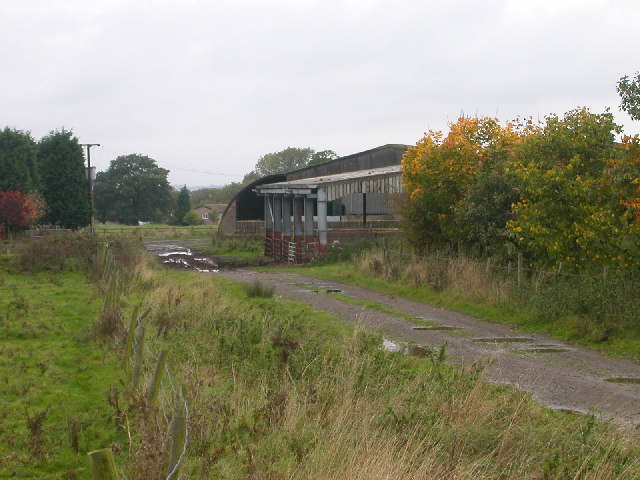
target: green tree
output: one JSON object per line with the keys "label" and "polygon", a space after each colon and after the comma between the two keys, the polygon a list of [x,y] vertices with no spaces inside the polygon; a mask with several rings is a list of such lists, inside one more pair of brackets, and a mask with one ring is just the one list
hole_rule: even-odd
{"label": "green tree", "polygon": [[622,77],[618,82],[616,88],[618,93],[621,98],[621,103],[620,108],[631,116],[635,120],[640,120],[640,73],[636,72],[635,78],[630,79],[626,76]]}
{"label": "green tree", "polygon": [[318,152],[310,148],[301,148],[289,147],[281,151],[266,154],[259,159],[255,166],[254,170],[247,174],[243,180],[243,184],[247,184],[264,176],[288,172],[311,165],[319,164],[337,157],[336,153],[331,150],[326,150]]}
{"label": "green tree", "polygon": [[164,222],[172,205],[172,190],[168,182],[169,170],[159,167],[154,160],[147,156],[138,154],[131,154],[118,157],[110,163],[109,167],[106,171],[97,173],[94,189],[95,201],[97,216],[100,221],[112,221],[133,225],[140,221]]}
{"label": "green tree", "polygon": [[0,133],[0,191],[10,191],[17,190],[25,193],[38,189],[39,185],[37,167],[37,145],[29,133],[6,127]]}
{"label": "green tree", "polygon": [[47,213],[43,221],[48,223],[62,226],[66,228],[79,228],[88,225],[90,220],[90,215],[87,172],[84,163],[83,152],[77,138],[69,131],[63,129],[59,131],[53,131],[39,141],[37,152],[38,164],[41,177],[43,198],[47,206]]}
{"label": "green tree", "polygon": [[190,193],[190,197],[191,205],[196,207],[203,205],[221,203],[229,203],[242,188],[242,183],[238,182],[232,182],[232,183],[219,187],[215,187],[195,190]]}
{"label": "green tree", "polygon": [[613,183],[609,173],[611,162],[618,154],[614,135],[620,131],[609,112],[594,114],[585,108],[569,111],[562,118],[555,115],[548,116],[541,128],[522,139],[510,167],[515,174],[521,199],[514,204],[514,218],[508,222],[511,238],[539,264],[555,265],[559,263],[580,270],[617,261],[621,250],[619,242],[623,229],[622,209],[618,205],[617,192],[613,192],[610,187]]}
{"label": "green tree", "polygon": [[185,184],[178,193],[176,200],[176,204],[174,212],[174,220],[176,224],[181,225],[185,225],[185,217],[191,209],[190,197],[189,196],[189,191]]}
{"label": "green tree", "polygon": [[183,224],[191,226],[198,225],[202,224],[203,222],[202,218],[198,215],[198,213],[193,210],[190,210],[184,215],[183,220]]}

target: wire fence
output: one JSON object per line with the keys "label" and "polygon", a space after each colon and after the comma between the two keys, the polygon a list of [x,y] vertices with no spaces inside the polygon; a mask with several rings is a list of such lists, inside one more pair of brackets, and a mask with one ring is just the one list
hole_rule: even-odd
{"label": "wire fence", "polygon": [[[189,408],[181,386],[175,381],[167,361],[168,351],[153,352],[145,339],[147,329],[146,320],[150,309],[140,312],[140,307],[135,308],[126,327],[124,325],[123,310],[124,298],[127,291],[127,282],[125,273],[121,271],[108,244],[101,244],[96,260],[96,268],[100,270],[99,283],[104,295],[99,328],[103,332],[112,332],[124,327],[126,332],[123,356],[123,366],[130,375],[131,379],[127,394],[131,405],[137,405],[144,418],[154,419],[158,429],[163,423],[157,418],[165,419],[168,448],[164,480],[177,480],[186,455],[189,438]],[[93,479],[119,479],[112,453],[110,449],[101,449],[88,454]]]}

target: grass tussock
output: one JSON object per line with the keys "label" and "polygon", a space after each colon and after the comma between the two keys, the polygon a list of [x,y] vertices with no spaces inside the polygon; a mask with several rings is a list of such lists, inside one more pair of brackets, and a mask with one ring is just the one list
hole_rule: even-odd
{"label": "grass tussock", "polygon": [[638,442],[594,418],[549,411],[537,405],[527,394],[482,383],[483,365],[462,368],[447,366],[437,354],[426,360],[383,351],[379,334],[345,327],[298,304],[257,297],[246,298],[241,285],[182,272],[163,272],[147,299],[152,323],[170,323],[172,327],[150,340],[153,348],[171,351],[173,366],[190,404],[190,448],[184,471],[185,478],[322,479],[455,479],[495,478],[530,479],[557,478],[637,478],[640,474]]}
{"label": "grass tussock", "polygon": [[247,297],[252,298],[272,298],[276,289],[272,286],[269,286],[263,283],[256,279],[255,281],[245,286],[245,290]]}

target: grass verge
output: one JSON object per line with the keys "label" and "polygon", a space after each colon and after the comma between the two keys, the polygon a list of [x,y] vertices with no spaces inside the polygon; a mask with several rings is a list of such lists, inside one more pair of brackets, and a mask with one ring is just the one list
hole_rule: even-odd
{"label": "grass verge", "polygon": [[101,301],[94,286],[89,284],[81,271],[51,271],[32,273],[15,269],[6,255],[0,261],[0,390],[0,478],[56,478],[65,479],[88,478],[87,451],[111,446],[118,450],[126,443],[125,434],[117,432],[111,417],[112,409],[107,402],[111,387],[119,381],[119,365],[112,351],[91,339],[91,328],[99,314]]}
{"label": "grass verge", "polygon": [[341,324],[328,314],[315,312],[305,305],[277,298],[248,297],[244,286],[228,280],[181,271],[159,271],[154,274],[153,287],[147,295],[151,336],[150,349],[167,349],[177,378],[190,404],[190,446],[183,473],[187,478],[312,479],[405,478],[409,479],[476,478],[639,478],[640,470],[638,441],[592,417],[551,411],[536,404],[529,395],[509,388],[484,384],[482,364],[463,368],[446,365],[437,355],[423,360],[381,350],[381,335]]}

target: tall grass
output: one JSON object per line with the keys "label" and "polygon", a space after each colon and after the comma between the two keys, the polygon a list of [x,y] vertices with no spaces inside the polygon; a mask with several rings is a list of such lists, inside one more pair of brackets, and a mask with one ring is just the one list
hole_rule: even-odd
{"label": "tall grass", "polygon": [[436,355],[424,360],[382,351],[380,334],[348,328],[300,305],[271,299],[245,297],[243,287],[224,280],[198,276],[185,272],[171,271],[159,274],[155,289],[148,295],[152,322],[171,326],[150,340],[156,349],[170,350],[179,379],[189,394],[191,436],[189,456],[184,473],[187,478],[319,479],[568,478],[637,478],[640,474],[637,442],[591,417],[552,412],[537,405],[527,394],[482,383],[483,366],[450,367]]}
{"label": "tall grass", "polygon": [[401,254],[399,250],[370,249],[362,252],[354,261],[361,274],[382,279],[403,282],[416,288],[425,288],[437,293],[482,305],[496,306],[525,313],[531,317],[537,325],[545,325],[563,335],[596,343],[622,337],[636,337],[640,330],[640,321],[637,313],[640,309],[640,282],[629,274],[612,272],[605,276],[567,275],[557,272],[523,272],[519,282],[515,268],[509,269],[493,264],[490,260],[480,261],[464,254],[451,251],[432,251],[421,255]]}

